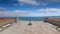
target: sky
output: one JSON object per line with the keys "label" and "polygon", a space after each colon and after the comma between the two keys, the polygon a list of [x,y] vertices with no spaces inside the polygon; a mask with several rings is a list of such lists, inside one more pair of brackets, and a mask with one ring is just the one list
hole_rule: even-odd
{"label": "sky", "polygon": [[45,16],[60,16],[60,0],[0,0],[0,17],[3,16],[15,16],[13,17],[21,16],[25,16],[32,17]]}

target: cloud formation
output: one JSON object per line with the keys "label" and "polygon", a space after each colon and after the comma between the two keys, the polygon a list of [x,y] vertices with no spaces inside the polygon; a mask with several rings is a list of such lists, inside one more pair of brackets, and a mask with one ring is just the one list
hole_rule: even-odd
{"label": "cloud formation", "polygon": [[60,0],[40,0],[41,5],[43,3],[44,4],[45,2],[46,5],[54,3],[59,3],[60,1]]}
{"label": "cloud formation", "polygon": [[44,6],[49,4],[50,3],[56,3],[60,2],[60,0],[18,0],[18,2],[20,2],[32,5],[44,5]]}
{"label": "cloud formation", "polygon": [[46,8],[44,9],[38,9],[39,12],[60,12],[60,8]]}
{"label": "cloud formation", "polygon": [[3,17],[1,16],[6,17],[4,16],[13,17],[18,17],[22,16],[27,17],[39,17],[50,16],[60,16],[60,15],[59,11],[58,13],[48,13],[50,12],[46,13],[36,13],[27,11],[21,10],[14,10],[14,12],[0,12],[0,16]]}
{"label": "cloud formation", "polygon": [[0,12],[0,16],[8,16],[12,17],[13,15],[13,17],[24,16],[28,16],[32,13],[31,12],[20,10],[15,10],[12,12],[6,12],[8,11],[4,12]]}
{"label": "cloud formation", "polygon": [[36,5],[40,5],[38,6],[43,5],[48,5],[50,3],[59,3],[60,1],[60,0],[5,0],[7,1],[3,0],[0,0],[0,3],[8,4],[6,3],[10,4],[14,4],[15,5],[20,4],[21,5],[25,4]]}
{"label": "cloud formation", "polygon": [[38,5],[38,2],[35,0],[18,0],[18,2],[20,2],[32,5]]}

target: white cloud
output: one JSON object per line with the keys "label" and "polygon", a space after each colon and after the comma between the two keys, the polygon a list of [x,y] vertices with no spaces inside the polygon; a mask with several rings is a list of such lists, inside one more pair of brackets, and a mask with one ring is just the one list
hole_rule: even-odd
{"label": "white cloud", "polygon": [[45,6],[49,4],[55,3],[59,3],[60,1],[60,0],[41,0],[40,3],[44,5],[42,6],[46,5]]}
{"label": "white cloud", "polygon": [[31,12],[30,11],[22,10],[15,10],[14,13],[19,13],[26,14],[30,14]]}
{"label": "white cloud", "polygon": [[[6,12],[8,11],[4,12],[0,12],[0,16],[6,16],[17,17],[21,16],[30,17],[36,17],[41,16],[39,17],[50,16],[60,16],[60,15],[59,11],[58,13],[49,13],[51,12],[43,13],[37,13],[28,11],[22,10],[15,10],[12,12]],[[55,9],[54,8],[54,10],[55,10]]]}
{"label": "white cloud", "polygon": [[46,8],[44,9],[38,9],[39,12],[60,12],[60,8]]}
{"label": "white cloud", "polygon": [[11,16],[15,17],[22,16],[28,16],[32,13],[27,11],[21,10],[15,10],[12,12],[6,12],[8,11],[4,12],[0,12],[0,17],[1,15],[4,16]]}
{"label": "white cloud", "polygon": [[38,2],[35,0],[18,0],[18,2],[20,2],[32,5],[38,5]]}
{"label": "white cloud", "polygon": [[16,10],[13,12],[27,12],[29,11],[20,10]]}
{"label": "white cloud", "polygon": [[39,5],[37,6],[41,5],[45,6],[49,4],[50,3],[56,3],[60,2],[60,0],[18,0],[19,3],[21,3],[21,2],[26,4],[35,5]]}
{"label": "white cloud", "polygon": [[17,0],[18,2],[18,4],[12,4],[16,6],[22,5],[21,6],[25,4],[29,4],[33,6],[36,6],[34,5],[39,6],[45,6],[51,3],[59,3],[60,1],[60,0]]}
{"label": "white cloud", "polygon": [[44,16],[60,16],[60,8],[44,8],[46,9],[43,8],[41,9],[36,10],[39,12],[43,12],[44,13],[40,15]]}
{"label": "white cloud", "polygon": [[58,13],[44,13],[44,16],[60,16],[60,14]]}

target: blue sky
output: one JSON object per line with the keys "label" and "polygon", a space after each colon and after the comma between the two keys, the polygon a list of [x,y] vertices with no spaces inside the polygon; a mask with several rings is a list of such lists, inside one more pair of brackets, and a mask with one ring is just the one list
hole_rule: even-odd
{"label": "blue sky", "polygon": [[0,0],[0,16],[60,16],[60,0]]}

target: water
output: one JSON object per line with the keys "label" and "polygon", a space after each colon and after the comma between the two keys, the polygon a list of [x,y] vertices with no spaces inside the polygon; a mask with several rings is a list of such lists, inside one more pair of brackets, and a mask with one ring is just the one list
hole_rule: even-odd
{"label": "water", "polygon": [[[17,17],[21,20],[25,20],[30,21],[40,21],[44,20],[45,17]],[[60,18],[60,16],[48,16],[48,18]],[[15,17],[8,17],[11,18],[17,18]],[[3,17],[4,18],[9,18],[7,17]],[[1,17],[1,18],[2,18],[2,17]]]}
{"label": "water", "polygon": [[[31,21],[43,21],[45,17],[19,17],[20,20],[24,20]],[[60,18],[60,16],[50,16],[47,18]]]}
{"label": "water", "polygon": [[33,21],[41,21],[45,18],[43,17],[21,17],[18,19],[22,20]]}

